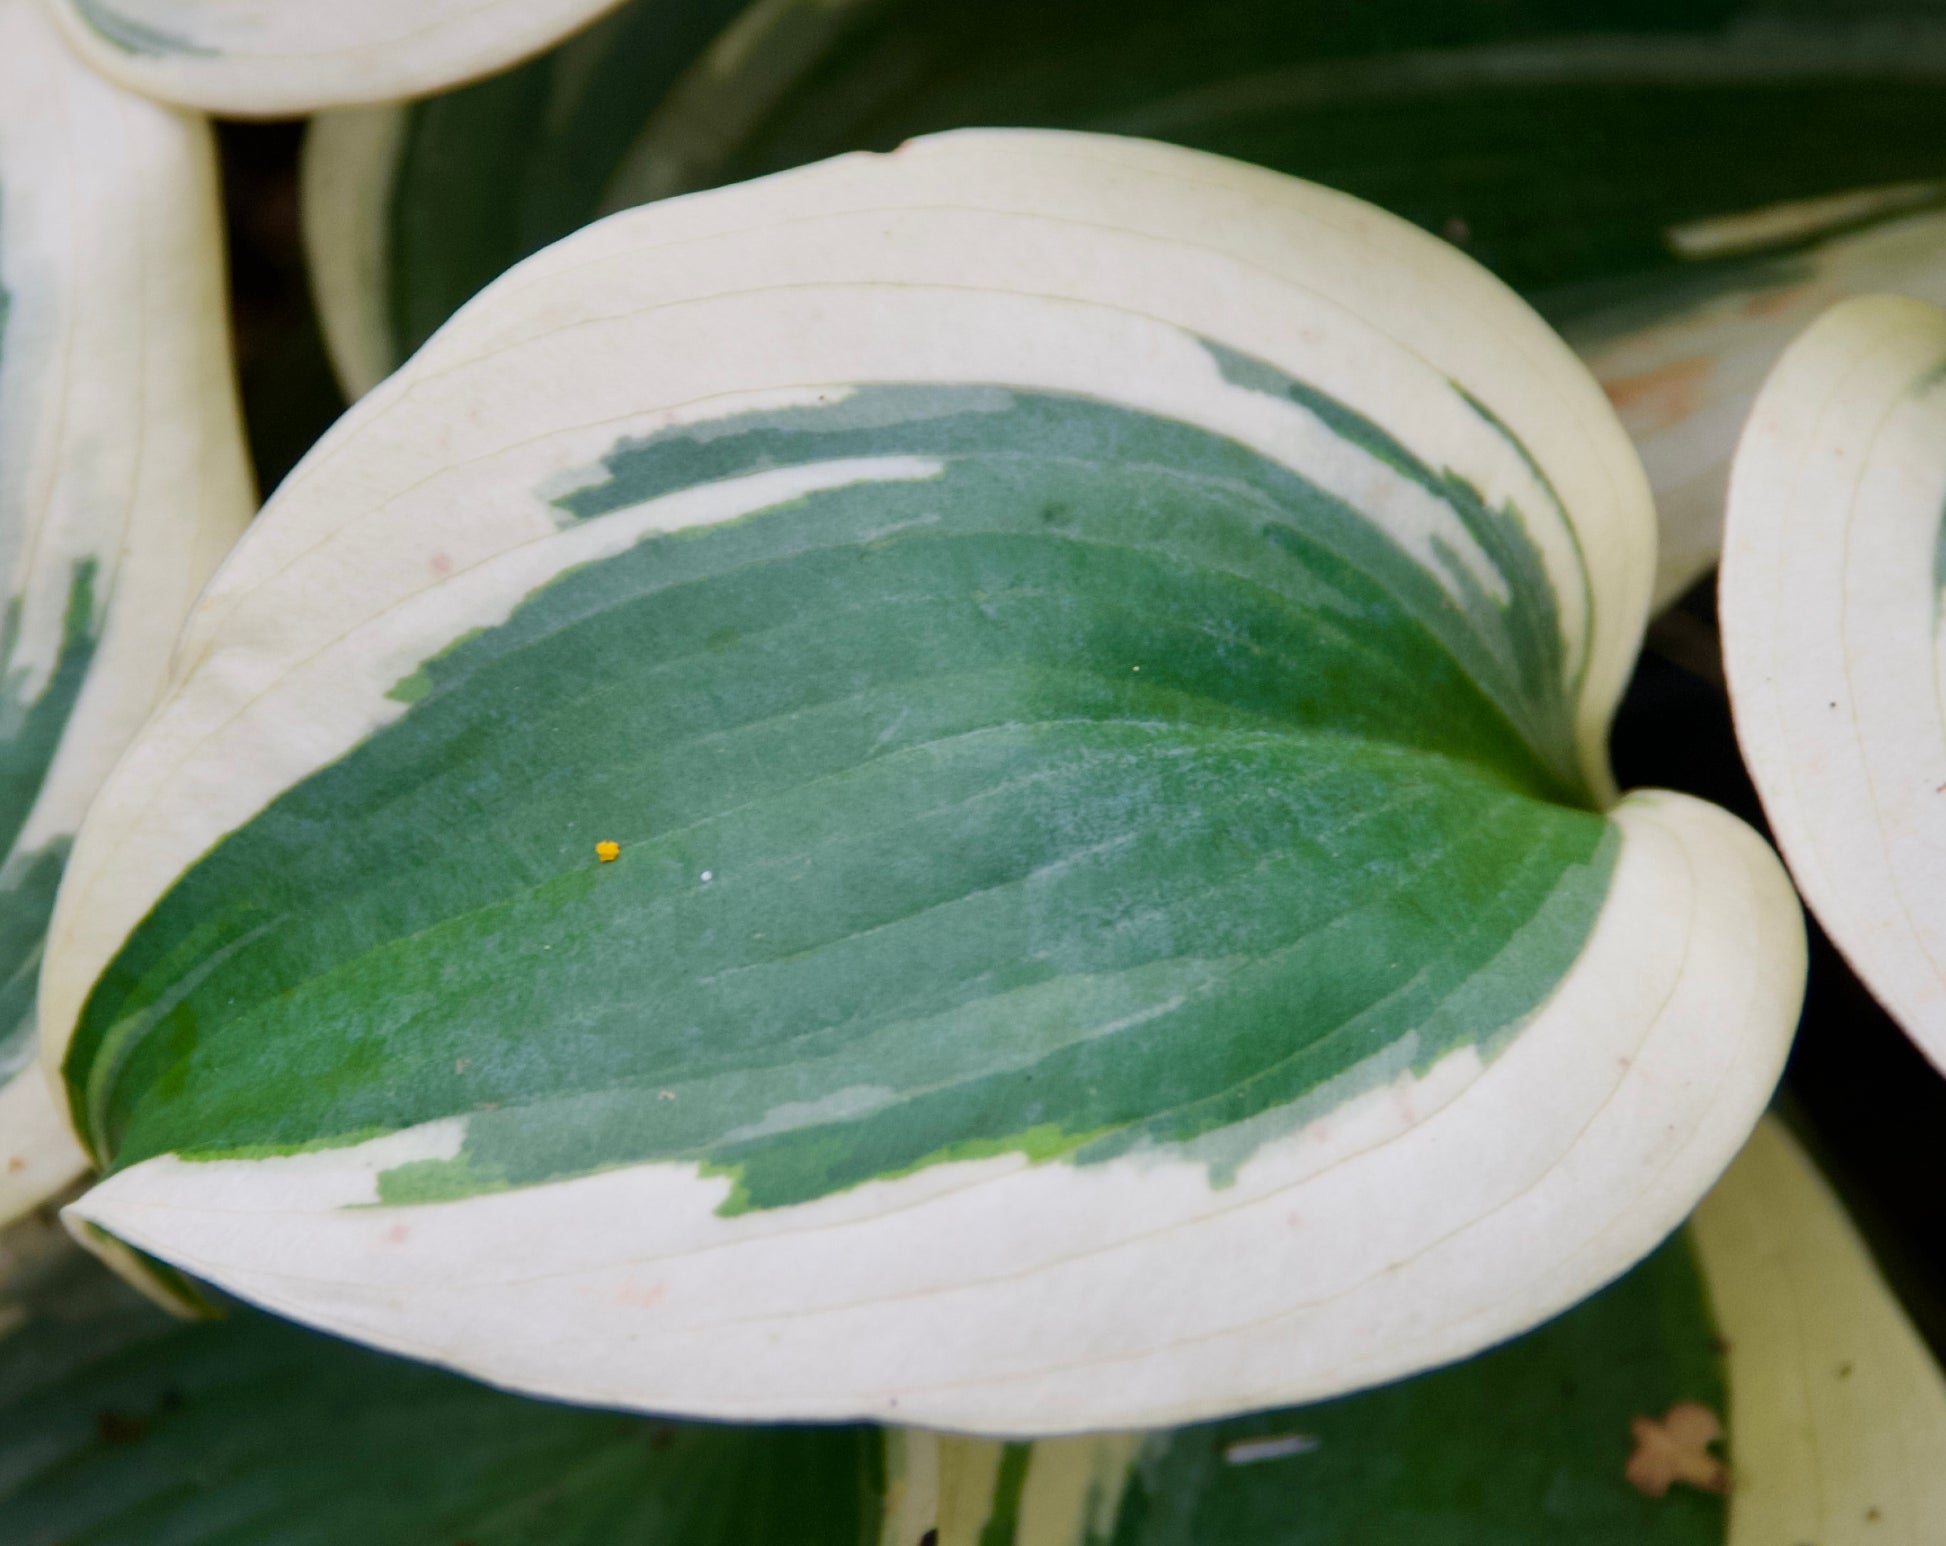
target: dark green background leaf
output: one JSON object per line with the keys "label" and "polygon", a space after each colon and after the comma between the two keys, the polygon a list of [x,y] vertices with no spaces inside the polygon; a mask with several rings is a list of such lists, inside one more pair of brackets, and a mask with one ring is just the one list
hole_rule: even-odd
{"label": "dark green background leaf", "polygon": [[882,1439],[864,1428],[746,1428],[670,1423],[523,1400],[422,1365],[390,1359],[240,1308],[226,1321],[186,1325],[169,1319],[80,1253],[67,1252],[43,1268],[22,1296],[32,1321],[0,1341],[0,1540],[11,1546],[720,1546],[877,1546],[883,1482]]}
{"label": "dark green background leaf", "polygon": [[[1936,28],[1902,50],[1887,46],[1885,26],[1929,14],[1919,5],[1796,8],[1769,0],[1347,0],[1298,5],[1266,0],[878,0],[831,14],[810,4],[785,12],[754,71],[691,77],[660,132],[681,162],[669,191],[728,183],[855,149],[887,150],[921,133],[971,125],[1070,128],[1156,137],[1251,160],[1364,197],[1452,239],[1529,293],[1677,267],[1663,234],[1672,225],[1783,200],[1946,174],[1946,41]],[[388,316],[400,359],[505,267],[602,213],[609,184],[680,72],[732,10],[723,0],[638,0],[590,37],[496,80],[409,106],[390,209]]]}
{"label": "dark green background leaf", "polygon": [[[379,1356],[240,1308],[219,1323],[174,1323],[80,1254],[66,1250],[14,1293],[32,1319],[0,1342],[0,1538],[10,1546],[720,1546],[877,1546],[884,1466],[879,1435],[867,1428],[726,1428],[580,1410],[510,1396],[432,1369]],[[1681,1489],[1651,1501],[1623,1482],[1630,1418],[1688,1399],[1722,1410],[1723,1390],[1707,1310],[1686,1243],[1677,1239],[1606,1292],[1532,1335],[1450,1370],[1326,1405],[1191,1427],[1150,1442],[1123,1498],[1111,1546],[1640,1546],[1717,1546],[1724,1534],[1723,1500]],[[1296,1433],[1316,1441],[1308,1452],[1238,1464],[1236,1445]]]}

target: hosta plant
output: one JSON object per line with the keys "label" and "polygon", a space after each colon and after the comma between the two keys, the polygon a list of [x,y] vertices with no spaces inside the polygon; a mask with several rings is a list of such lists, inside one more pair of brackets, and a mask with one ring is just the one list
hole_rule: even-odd
{"label": "hosta plant", "polygon": [[[0,562],[9,578],[0,740],[0,1544],[17,1546],[1798,1546],[1935,1546],[1946,1520],[1946,1282],[1824,1118],[1846,1104],[1926,1165],[1920,1059],[1873,1085],[1871,1006],[1833,1002],[1834,962],[1759,833],[1641,774],[1645,732],[1675,782],[1747,811],[1700,574],[1715,560],[1735,444],[1721,624],[1747,759],[1802,890],[1880,996],[1940,1058],[1937,632],[1946,316],[1907,298],[1830,304],[1875,289],[1946,300],[1945,33],[1931,0],[1304,0],[538,0],[0,0]],[[303,316],[266,327],[265,255],[289,298],[308,280],[349,414],[283,421],[329,370]],[[297,131],[225,130],[222,210],[243,248],[226,297],[217,156],[198,111],[322,117]],[[1762,1119],[1801,1008],[1813,989],[1782,1109],[1858,1211],[1885,1273],[1781,1121]],[[256,520],[227,357],[231,319],[268,503]]]}
{"label": "hosta plant", "polygon": [[1640,465],[1595,382],[1525,304],[1451,247],[1366,204],[1256,167],[1141,141],[1062,133],[953,134],[623,214],[555,246],[498,281],[344,418],[280,490],[191,616],[176,684],[96,803],[68,867],[41,987],[48,1061],[103,1178],[69,1216],[134,1270],[133,1250],[296,1318],[526,1390],[605,1404],[744,1419],[873,1417],[1004,1435],[1152,1426],[1335,1395],[1467,1355],[1562,1310],[1642,1258],[1682,1220],[1742,1143],[1770,1093],[1797,1010],[1803,948],[1798,907],[1770,850],[1725,812],[1668,792],[1615,797],[1604,742],[1649,601],[1655,529]]}

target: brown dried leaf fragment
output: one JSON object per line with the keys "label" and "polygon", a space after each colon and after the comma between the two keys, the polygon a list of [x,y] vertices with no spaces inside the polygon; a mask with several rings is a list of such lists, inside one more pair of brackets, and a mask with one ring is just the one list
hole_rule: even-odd
{"label": "brown dried leaf fragment", "polygon": [[1694,1401],[1673,1404],[1661,1420],[1639,1415],[1630,1422],[1634,1448],[1623,1472],[1628,1483],[1647,1496],[1661,1498],[1677,1483],[1718,1494],[1728,1491],[1729,1475],[1725,1461],[1709,1448],[1724,1437],[1723,1426],[1714,1412]]}

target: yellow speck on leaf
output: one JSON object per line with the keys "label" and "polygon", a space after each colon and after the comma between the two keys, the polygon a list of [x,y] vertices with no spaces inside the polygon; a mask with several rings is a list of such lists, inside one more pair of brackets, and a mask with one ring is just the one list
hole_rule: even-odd
{"label": "yellow speck on leaf", "polygon": [[609,840],[605,840],[597,843],[596,852],[599,861],[603,863],[609,863],[618,859],[621,849],[619,843]]}
{"label": "yellow speck on leaf", "polygon": [[1707,1492],[1722,1493],[1729,1489],[1728,1466],[1709,1447],[1724,1437],[1721,1421],[1707,1408],[1693,1401],[1674,1403],[1660,1421],[1639,1415],[1630,1422],[1634,1448],[1623,1472],[1628,1483],[1647,1496],[1661,1498],[1678,1482]]}

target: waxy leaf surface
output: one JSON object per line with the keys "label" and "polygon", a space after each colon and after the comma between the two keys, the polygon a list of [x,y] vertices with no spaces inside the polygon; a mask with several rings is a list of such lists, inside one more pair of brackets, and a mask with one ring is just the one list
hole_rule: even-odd
{"label": "waxy leaf surface", "polygon": [[247,520],[254,500],[231,383],[213,150],[206,126],[110,87],[72,57],[32,0],[0,0],[0,580],[8,587],[0,624],[0,1222],[70,1182],[85,1165],[36,1064],[35,994],[49,914],[74,832],[94,792],[165,687],[172,640],[199,588]]}
{"label": "waxy leaf surface", "polygon": [[1384,213],[1273,173],[1180,149],[1092,136],[972,132],[629,213],[548,251],[492,289],[319,446],[213,586],[184,638],[185,678],[93,814],[63,895],[46,994],[74,1119],[111,1176],[76,1211],[116,1237],[245,1296],[386,1346],[573,1398],[746,1418],[868,1415],[998,1433],[1144,1425],[1337,1393],[1471,1352],[1562,1309],[1639,1258],[1680,1221],[1743,1140],[1775,1077],[1798,1001],[1802,924],[1774,857],[1723,812],[1670,794],[1613,799],[1603,742],[1647,602],[1653,533],[1639,467],[1594,384],[1532,313],[1471,262]]}
{"label": "waxy leaf surface", "polygon": [[1838,306],[1794,343],[1765,385],[1739,448],[1731,491],[1721,597],[1725,660],[1741,744],[1780,847],[1807,902],[1870,989],[1936,1065],[1946,1069],[1946,720],[1941,693],[1942,511],[1946,511],[1946,311],[1912,299],[1870,296]]}

